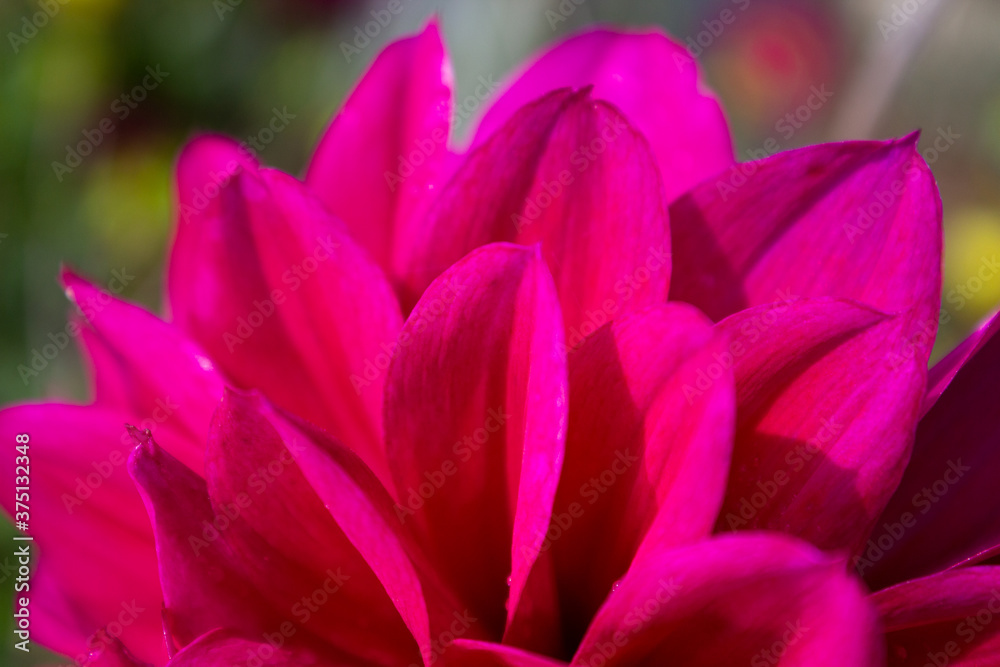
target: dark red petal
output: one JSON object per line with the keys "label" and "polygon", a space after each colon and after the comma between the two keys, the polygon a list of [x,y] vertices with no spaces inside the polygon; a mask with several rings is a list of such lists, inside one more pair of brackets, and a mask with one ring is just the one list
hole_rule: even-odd
{"label": "dark red petal", "polygon": [[354,239],[369,252],[391,277],[395,266],[407,257],[411,237],[425,207],[441,186],[450,154],[448,146],[451,110],[452,72],[436,21],[432,20],[420,34],[395,41],[382,51],[333,120],[319,144],[308,168],[307,182],[332,212],[346,223]]}
{"label": "dark red petal", "polygon": [[572,665],[605,664],[609,667],[629,665],[781,665],[785,667],[877,667],[883,664],[881,639],[875,610],[867,603],[861,586],[844,572],[842,561],[830,557],[801,542],[783,536],[750,534],[713,539],[639,558],[605,602],[574,657]]}
{"label": "dark red petal", "polygon": [[892,667],[945,667],[976,667],[1000,664],[1000,567],[972,567],[942,573],[896,585],[872,595],[870,599],[880,612],[888,646],[888,664]]}
{"label": "dark red petal", "polygon": [[648,144],[619,111],[605,103],[589,99],[587,91],[560,90],[523,107],[485,144],[471,152],[430,210],[420,235],[414,237],[415,250],[406,280],[414,298],[440,273],[474,248],[492,242],[541,243],[542,253],[555,279],[571,345],[617,314],[666,300],[670,276],[670,242],[663,188]]}
{"label": "dark red petal", "polygon": [[695,309],[683,304],[666,304],[633,313],[600,330],[570,357],[570,415],[566,458],[553,520],[542,549],[552,548],[568,635],[578,637],[615,582],[627,569],[638,551],[660,549],[704,538],[711,533],[725,492],[736,411],[732,369],[724,368],[707,391],[693,391],[700,370],[726,351],[727,339],[713,330],[712,323]]}
{"label": "dark red petal", "polygon": [[565,437],[567,388],[561,317],[553,282],[536,248],[497,244],[481,248],[453,266],[429,287],[405,324],[399,340],[399,353],[391,367],[386,397],[386,431],[389,460],[398,493],[398,519],[411,526],[431,551],[440,571],[487,630],[498,635],[504,630],[504,601],[509,598],[509,615],[514,616],[547,526],[562,464]]}
{"label": "dark red petal", "polygon": [[227,391],[213,422],[206,454],[206,473],[209,495],[221,526],[207,527],[200,537],[209,542],[222,538],[241,571],[274,607],[304,629],[364,661],[404,664],[420,658],[417,646],[377,576],[334,519],[305,476],[290,447],[260,410],[257,397]]}
{"label": "dark red petal", "polygon": [[441,654],[441,664],[446,667],[450,665],[457,667],[471,666],[484,667],[555,667],[564,666],[568,664],[506,645],[487,642],[458,639]]}
{"label": "dark red petal", "polygon": [[879,520],[857,564],[858,569],[875,589],[911,578],[928,575],[967,561],[988,558],[1000,545],[1000,514],[997,510],[997,481],[1000,475],[1000,409],[997,388],[1000,364],[1000,318],[996,317],[957,351],[965,360],[948,372],[953,378],[919,424],[911,460],[896,491]]}
{"label": "dark red petal", "polygon": [[[716,325],[733,337],[727,358],[713,363],[734,366],[738,402],[736,439],[726,500],[717,525],[718,530],[769,529],[791,533],[825,549],[857,552],[897,484],[908,459],[926,380],[923,352],[914,355],[905,317],[890,317],[856,303],[832,299],[807,299],[748,309]],[[713,372],[711,365],[704,370],[707,377]]]}
{"label": "dark red petal", "polygon": [[317,650],[300,646],[290,647],[283,644],[286,638],[279,633],[273,633],[267,642],[249,640],[227,630],[220,629],[207,633],[173,657],[166,667],[351,667],[360,664],[332,648]]}

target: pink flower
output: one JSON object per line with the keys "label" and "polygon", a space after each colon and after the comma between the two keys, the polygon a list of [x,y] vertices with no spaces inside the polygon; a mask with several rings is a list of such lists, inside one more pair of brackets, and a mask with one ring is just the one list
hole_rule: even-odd
{"label": "pink flower", "polygon": [[[112,297],[68,271],[63,275],[95,380],[92,405],[25,404],[0,411],[2,442],[30,434],[32,524],[40,555],[30,591],[33,637],[59,652],[99,665],[533,665],[852,665],[995,664],[1000,658],[1000,567],[1000,523],[990,500],[1000,464],[994,380],[1000,363],[995,319],[927,374],[940,300],[941,206],[931,172],[915,150],[916,139],[822,145],[736,166],[721,108],[698,84],[694,61],[663,35],[591,31],[562,42],[522,71],[487,109],[466,151],[453,148],[450,68],[435,24],[382,52],[325,133],[303,183],[258,163],[225,137],[198,137],[182,152],[177,170],[178,221],[167,275],[169,322]],[[14,487],[14,456],[3,457],[7,488]]]}

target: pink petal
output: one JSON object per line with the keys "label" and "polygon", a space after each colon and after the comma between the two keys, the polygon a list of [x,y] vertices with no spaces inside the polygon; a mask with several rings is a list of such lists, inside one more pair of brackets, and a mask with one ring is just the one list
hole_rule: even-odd
{"label": "pink petal", "polygon": [[443,182],[450,153],[448,145],[451,112],[452,74],[436,20],[432,20],[420,34],[395,41],[382,51],[333,120],[319,144],[309,166],[306,181],[332,212],[346,223],[354,239],[392,276],[397,265],[407,257],[410,239],[428,202]]}
{"label": "pink petal", "polygon": [[76,322],[93,367],[96,403],[121,412],[121,418],[161,436],[161,426],[168,423],[185,436],[175,441],[164,439],[164,444],[190,467],[201,473],[204,444],[212,414],[222,394],[222,382],[212,363],[198,347],[183,336],[180,331],[139,307],[117,299],[68,271],[63,271],[62,279],[68,294],[82,313]]}
{"label": "pink petal", "polygon": [[296,628],[304,629],[366,662],[404,664],[420,658],[417,646],[377,576],[335,520],[305,476],[288,443],[260,411],[258,397],[227,391],[214,419],[206,454],[206,474],[209,495],[217,515],[225,511],[237,517],[215,531],[207,529],[201,535],[208,543],[221,538],[232,553],[239,570],[272,605],[293,620]]}
{"label": "pink petal", "polygon": [[995,504],[997,479],[1000,474],[1000,415],[996,391],[1000,362],[1000,318],[996,318],[974,335],[958,351],[965,361],[944,375],[953,375],[949,385],[944,379],[937,382],[948,386],[919,423],[912,458],[895,493],[879,519],[856,565],[872,586],[878,588],[911,578],[928,575],[967,561],[987,558],[1000,547],[1000,517]]}
{"label": "pink petal", "polygon": [[[29,434],[30,514],[28,533],[35,538],[37,565],[31,584],[32,640],[68,656],[87,654],[89,637],[107,625],[143,660],[162,664],[165,658],[160,612],[161,603],[153,541],[142,503],[124,467],[131,447],[124,429],[124,417],[118,413],[95,407],[48,404],[13,406],[0,411],[0,436],[11,448],[8,456],[0,457],[4,487],[11,491],[2,496],[3,507],[12,519],[23,509],[15,508],[16,454],[14,446],[16,434]],[[100,639],[112,639],[106,632]]]}
{"label": "pink petal", "polygon": [[520,107],[550,91],[563,87],[578,88],[593,86],[593,97],[615,105],[649,141],[665,186],[668,202],[701,181],[733,163],[732,142],[724,116],[717,100],[700,87],[697,65],[685,49],[660,32],[626,33],[598,28],[572,36],[540,56],[505,84],[506,90],[491,106],[479,126],[473,145],[480,145],[512,118]]}
{"label": "pink petal", "polygon": [[[277,412],[264,404],[261,411],[279,434],[298,464],[303,474],[338,525],[379,579],[420,648],[425,661],[431,662],[434,649],[433,640],[452,626],[460,606],[445,590],[396,515],[391,498],[372,473],[357,456],[308,424]],[[463,629],[471,637],[481,633],[477,626]]]}
{"label": "pink petal", "polygon": [[880,611],[888,645],[889,665],[893,667],[923,667],[927,665],[958,667],[975,667],[1000,664],[1000,567],[972,567],[938,574],[897,585],[874,594],[870,600]]}
{"label": "pink petal", "polygon": [[139,662],[118,639],[109,636],[104,629],[105,634],[95,636],[92,640],[95,646],[84,659],[76,661],[83,667],[146,667],[147,663]]}
{"label": "pink petal", "polygon": [[129,458],[129,470],[143,497],[156,540],[160,584],[163,592],[163,613],[164,627],[171,653],[189,644],[203,634],[220,626],[240,631],[251,636],[258,636],[279,626],[282,621],[234,568],[235,562],[224,541],[202,539],[207,526],[221,525],[216,519],[232,521],[224,512],[217,517],[211,506],[205,480],[157,445],[151,435],[132,429],[131,433],[138,445]]}
{"label": "pink petal", "polygon": [[[717,326],[732,336],[730,355],[715,364],[734,367],[738,403],[736,439],[726,499],[717,524],[718,530],[769,529],[791,533],[825,549],[857,552],[899,480],[907,462],[927,376],[923,353],[913,354],[914,342],[907,337],[905,317],[890,317],[855,303],[833,299],[805,299],[753,308],[729,317]],[[711,365],[704,369],[706,379],[714,370]]]}
{"label": "pink petal", "polygon": [[487,642],[462,639],[458,639],[441,654],[442,660],[441,664],[445,667],[450,665],[457,666],[475,665],[479,667],[557,667],[567,665],[565,663],[509,646]]}
{"label": "pink petal", "polygon": [[694,396],[688,389],[698,381],[696,373],[726,351],[727,339],[714,331],[710,321],[689,305],[665,304],[635,313],[601,329],[570,357],[570,417],[566,457],[553,521],[542,549],[553,548],[563,611],[571,633],[580,634],[615,582],[628,568],[636,554],[702,539],[711,533],[725,492],[736,410],[732,371],[727,368],[709,390]]}
{"label": "pink petal", "polygon": [[916,150],[916,134],[896,141],[827,144],[782,153],[758,162],[735,166],[702,183],[673,204],[670,211],[675,260],[671,298],[695,304],[716,321],[747,307],[795,297],[842,297],[856,300],[887,312],[911,311],[913,335],[922,332],[933,341],[940,302],[941,204],[931,171]]}
{"label": "pink petal", "polygon": [[392,365],[386,397],[387,450],[398,494],[397,517],[415,530],[422,544],[430,545],[438,568],[486,629],[498,637],[506,625],[502,616],[509,589],[507,629],[511,626],[548,523],[562,463],[566,423],[566,376],[560,310],[552,281],[536,248],[493,244],[477,250],[448,270],[428,288],[405,324],[400,337],[400,353]]}
{"label": "pink petal", "polygon": [[669,233],[663,189],[648,144],[611,105],[589,99],[587,90],[575,93],[562,89],[520,109],[497,134],[471,153],[430,210],[421,235],[414,238],[414,261],[408,274],[408,284],[414,299],[441,271],[478,246],[495,241],[510,241],[525,244],[541,243],[542,253],[557,284],[569,341],[574,345],[604,322],[624,312],[666,300],[670,274]]}
{"label": "pink petal", "polygon": [[[247,169],[234,176],[217,197],[218,213],[178,229],[171,259],[170,296],[176,322],[204,348],[230,378],[240,385],[263,390],[274,401],[328,429],[361,456],[384,479],[386,475],[381,433],[382,385],[402,318],[391,288],[381,272],[301,183],[276,171]],[[178,178],[182,183],[203,166],[199,161],[204,145],[218,140],[197,139],[181,158]]]}
{"label": "pink petal", "polygon": [[797,541],[781,536],[747,534],[718,538],[655,554],[636,562],[608,598],[574,656],[572,665],[698,665],[779,664],[785,667],[879,666],[883,663],[876,615],[865,599],[862,588],[843,571],[843,563]]}
{"label": "pink petal", "polygon": [[203,635],[172,658],[168,667],[267,667],[328,667],[358,665],[334,649],[327,648],[320,650],[299,646],[284,646],[285,637],[278,632],[270,634],[267,642],[252,641],[226,630],[214,630]]}

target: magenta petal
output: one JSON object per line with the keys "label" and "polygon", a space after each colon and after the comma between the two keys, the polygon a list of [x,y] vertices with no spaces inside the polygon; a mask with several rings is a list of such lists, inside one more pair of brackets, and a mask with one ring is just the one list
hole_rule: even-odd
{"label": "magenta petal", "polygon": [[480,667],[564,667],[568,664],[506,645],[480,641],[459,639],[443,653],[441,664],[445,667],[451,666],[462,667],[474,665]]}
{"label": "magenta petal", "polygon": [[474,248],[492,242],[540,243],[542,254],[555,280],[571,345],[619,313],[665,301],[670,277],[669,231],[663,190],[649,145],[617,110],[605,103],[589,99],[587,92],[560,90],[525,106],[495,135],[470,154],[429,211],[422,234],[415,238],[414,261],[406,280],[414,297],[438,274]]}
{"label": "magenta petal", "polygon": [[716,321],[747,307],[795,297],[842,297],[862,302],[887,312],[912,311],[914,336],[918,331],[933,340],[940,302],[941,204],[932,174],[917,151],[915,135],[895,141],[834,143],[785,152],[757,162],[735,166],[698,185],[671,206],[671,230],[676,262],[670,298],[696,304]]}
{"label": "magenta petal", "polygon": [[703,538],[710,535],[725,493],[736,408],[732,371],[726,368],[706,392],[693,392],[700,369],[725,352],[727,341],[698,310],[684,304],[664,304],[629,315],[598,331],[570,357],[570,415],[566,457],[553,522],[543,549],[553,548],[565,623],[570,634],[579,636],[615,582],[627,570],[637,552],[663,548]]}
{"label": "magenta petal", "polygon": [[420,34],[395,41],[383,50],[328,127],[310,163],[306,181],[324,203],[348,225],[352,235],[392,277],[396,263],[407,256],[410,238],[425,206],[443,180],[449,155],[452,73],[436,21],[432,20]]}
{"label": "magenta petal", "polygon": [[1000,314],[994,314],[988,321],[971,334],[958,346],[931,368],[929,373],[927,394],[924,401],[923,410],[924,416],[931,409],[958,373],[979,351],[987,343],[1000,331]]}
{"label": "magenta petal", "polygon": [[994,318],[956,351],[963,361],[959,363],[949,358],[942,362],[955,368],[937,376],[953,375],[949,385],[943,378],[930,387],[947,385],[919,424],[911,460],[896,491],[877,523],[865,550],[857,561],[858,569],[876,589],[911,578],[928,575],[970,560],[989,558],[1000,545],[1000,517],[995,500],[1000,466],[1000,416],[997,395],[997,383],[1000,365],[1000,316]]}
{"label": "magenta petal", "polygon": [[90,644],[94,646],[82,660],[78,658],[77,663],[82,667],[148,667],[148,664],[137,660],[119,639],[107,634],[106,628],[92,638]]}
{"label": "magenta petal", "polygon": [[509,586],[509,624],[519,608],[521,595],[547,527],[562,464],[566,422],[566,377],[561,316],[552,280],[536,248],[493,244],[477,250],[448,270],[429,287],[405,324],[399,340],[400,351],[392,366],[386,396],[387,451],[398,494],[397,517],[415,530],[423,544],[430,545],[437,567],[484,626],[499,637],[505,626],[503,614]]}
{"label": "magenta petal", "polygon": [[685,49],[660,32],[625,33],[599,28],[572,36],[540,56],[524,70],[514,75],[503,93],[491,106],[477,130],[474,145],[482,144],[514,115],[521,106],[557,88],[582,88],[593,86],[593,98],[611,103],[623,113],[649,141],[665,186],[668,201],[733,162],[731,138],[719,103],[701,88],[696,64]]}
{"label": "magenta petal", "polygon": [[[303,647],[275,646],[276,640],[272,639],[266,643],[246,639],[231,631],[220,629],[206,633],[172,658],[167,667],[246,667],[344,667],[357,664],[333,649],[325,647],[320,650]],[[284,637],[278,633],[272,633],[283,641]]]}
{"label": "magenta petal", "polygon": [[894,667],[923,667],[927,665],[947,665],[951,667],[976,667],[1000,664],[1000,567],[971,567],[942,573],[896,585],[871,595],[871,601],[880,612],[888,646],[889,666]]}
{"label": "magenta petal", "polygon": [[[736,314],[716,325],[733,337],[728,356],[713,363],[734,366],[738,403],[736,439],[727,496],[717,526],[718,530],[769,529],[791,533],[826,549],[857,552],[897,484],[908,459],[926,380],[925,358],[906,335],[906,318],[890,317],[856,303],[831,299],[806,299],[754,308]],[[707,379],[714,370],[711,365],[703,369]]]}
{"label": "magenta petal", "polygon": [[[238,515],[216,531],[239,565],[239,571],[274,607],[317,636],[364,661],[401,664],[421,658],[416,644],[381,582],[343,530],[309,482],[290,447],[259,407],[260,397],[227,391],[213,422],[206,455],[208,491],[217,515]],[[202,534],[208,542],[215,533]]]}
{"label": "magenta petal", "polygon": [[[373,474],[356,455],[307,424],[262,405],[262,411],[280,435],[298,464],[301,471],[338,525],[379,579],[420,648],[425,661],[431,662],[435,648],[432,642],[454,622],[454,611],[462,609],[443,589],[432,569],[424,561],[418,547],[412,541],[394,511],[392,499]],[[479,635],[479,627],[466,628],[466,634],[473,637]],[[316,442],[325,442],[321,448]]]}
{"label": "magenta petal", "polygon": [[[386,475],[381,432],[382,387],[385,381],[382,359],[388,360],[401,323],[398,305],[385,276],[300,182],[278,171],[243,169],[218,194],[218,213],[193,224],[179,227],[171,258],[170,297],[176,322],[205,348],[221,369],[240,386],[261,389],[272,400],[323,427],[361,455],[384,480]],[[181,157],[178,179],[183,182],[199,167],[197,157],[207,139],[196,140]]]}
{"label": "magenta petal", "polygon": [[224,541],[204,539],[203,533],[216,519],[204,480],[157,445],[151,435],[132,429],[131,433],[138,445],[129,459],[129,470],[141,493],[155,534],[161,588],[163,592],[163,613],[164,627],[171,653],[189,644],[203,634],[218,627],[225,627],[256,636],[280,626],[280,619],[234,568],[235,562]]}
{"label": "magenta petal", "polygon": [[606,665],[766,665],[779,663],[784,667],[877,667],[883,663],[878,624],[874,609],[867,603],[861,586],[843,571],[843,563],[787,536],[749,534],[711,539],[638,559],[605,602],[575,654],[572,665],[592,665],[599,656],[612,654]]}
{"label": "magenta petal", "polygon": [[[96,404],[120,411],[124,420],[154,432],[171,452],[200,474],[203,466],[203,449],[212,415],[222,394],[222,382],[212,363],[199,348],[178,330],[141,308],[117,299],[68,271],[64,271],[62,277],[67,293],[83,315],[77,322],[85,348],[91,358]],[[161,429],[164,423],[181,432],[184,437],[172,441]]]}
{"label": "magenta petal", "polygon": [[10,445],[9,455],[0,457],[3,484],[11,493],[2,494],[3,507],[11,518],[15,518],[16,461],[14,447],[16,434],[29,434],[30,478],[30,521],[28,530],[37,545],[37,569],[31,583],[32,639],[70,657],[88,653],[88,638],[111,622],[124,624],[121,638],[140,659],[161,664],[165,658],[160,612],[161,602],[152,534],[140,498],[125,468],[131,444],[124,430],[124,418],[119,413],[93,407],[47,404],[13,406],[0,411],[0,437]]}

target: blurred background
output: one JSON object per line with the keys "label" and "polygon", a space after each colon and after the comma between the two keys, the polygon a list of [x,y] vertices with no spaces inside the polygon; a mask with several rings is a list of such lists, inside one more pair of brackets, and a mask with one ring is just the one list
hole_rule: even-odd
{"label": "blurred background", "polygon": [[[941,331],[935,359],[952,347],[1000,301],[1000,60],[1000,4],[994,0],[673,0],[667,3],[644,0],[400,0],[402,9],[384,26],[371,21],[390,1],[244,0],[3,0],[0,4],[0,324],[0,402],[55,396],[86,400],[85,381],[73,343],[48,360],[37,353],[64,329],[68,306],[56,281],[61,262],[104,285],[118,275],[127,298],[159,311],[164,257],[171,226],[172,166],[179,147],[194,133],[211,129],[256,142],[261,161],[299,175],[323,127],[377,51],[394,37],[420,29],[432,14],[438,14],[455,65],[459,100],[472,91],[479,77],[500,78],[525,57],[568,32],[596,22],[662,26],[696,55],[727,110],[742,161],[775,142],[782,149],[834,140],[893,137],[922,129],[920,148],[938,179],[945,209],[946,249]],[[53,664],[38,647],[28,657],[12,648],[9,613],[0,613],[0,665]],[[0,609],[9,609],[13,578],[9,562],[0,561]],[[0,543],[9,544],[10,528],[0,524]]]}

